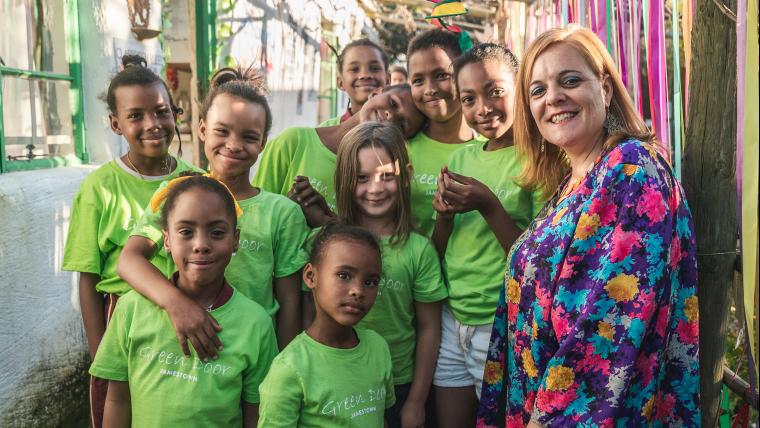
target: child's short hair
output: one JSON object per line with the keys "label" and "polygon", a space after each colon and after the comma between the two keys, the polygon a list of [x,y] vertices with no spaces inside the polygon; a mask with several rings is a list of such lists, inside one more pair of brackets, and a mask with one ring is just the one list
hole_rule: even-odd
{"label": "child's short hair", "polygon": [[401,73],[404,77],[405,79],[408,78],[408,72],[405,67],[399,64],[395,64],[395,65],[390,66],[389,73],[393,73],[396,72]]}
{"label": "child's short hair", "polygon": [[200,113],[200,117],[205,120],[209,110],[214,100],[218,95],[227,94],[241,98],[249,102],[260,105],[265,110],[265,119],[264,138],[266,138],[272,126],[272,117],[271,110],[266,97],[268,93],[264,76],[256,71],[252,66],[245,68],[240,67],[234,68],[227,67],[218,70],[211,78],[210,90],[201,106]]}
{"label": "child's short hair", "polygon": [[415,36],[410,42],[407,51],[407,62],[415,52],[433,48],[439,48],[445,50],[452,60],[462,54],[459,43],[459,39],[457,35],[450,31],[441,29],[431,29]]}
{"label": "child's short hair", "polygon": [[[233,228],[237,228],[237,218],[235,201],[232,195],[225,185],[217,180],[193,171],[185,171],[178,176],[183,177],[190,177],[172,186],[168,193],[161,209],[161,225],[164,230],[168,230],[168,217],[175,207],[177,198],[183,193],[196,188],[216,194],[221,198],[224,204],[225,211],[232,221]],[[199,203],[204,203],[200,200]]]}
{"label": "child's short hair", "polygon": [[348,224],[344,221],[340,220],[336,220],[328,223],[321,228],[314,239],[309,259],[310,264],[316,265],[320,263],[324,252],[329,243],[336,241],[349,241],[364,244],[376,251],[380,258],[381,250],[377,238],[369,231],[361,227]]}
{"label": "child's short hair", "polygon": [[460,56],[453,61],[453,79],[458,88],[458,76],[461,70],[467,65],[475,63],[490,62],[496,62],[506,64],[512,72],[516,75],[519,67],[519,61],[510,49],[503,45],[494,43],[482,43]]}
{"label": "child's short hair", "polygon": [[110,112],[116,114],[116,99],[115,92],[118,87],[137,85],[144,86],[151,85],[155,83],[161,83],[166,90],[169,100],[170,106],[175,117],[179,114],[182,114],[182,109],[175,105],[171,95],[171,92],[165,81],[148,67],[146,59],[139,55],[124,55],[121,59],[123,69],[116,74],[110,81],[106,94],[100,96],[106,103]]}
{"label": "child's short hair", "polygon": [[393,85],[388,85],[384,86],[381,92],[381,93],[385,93],[394,90],[400,90],[411,93],[411,85],[407,83],[401,83]]}
{"label": "child's short hair", "polygon": [[398,127],[390,123],[382,123],[371,121],[360,124],[347,133],[340,142],[338,149],[334,179],[334,183],[336,194],[336,202],[338,214],[351,224],[359,224],[360,214],[355,201],[355,192],[359,170],[358,159],[358,152],[365,148],[381,148],[387,152],[394,167],[398,178],[398,201],[394,216],[395,227],[390,243],[405,242],[413,228],[411,212],[411,180],[410,173],[407,167],[410,163],[408,153],[406,149],[406,140]]}
{"label": "child's short hair", "polygon": [[351,48],[362,46],[370,47],[378,50],[381,56],[382,61],[384,69],[388,71],[388,64],[389,60],[386,52],[381,46],[374,42],[366,38],[355,40],[346,45],[338,56],[337,55],[338,72],[342,74],[344,61],[347,53]]}

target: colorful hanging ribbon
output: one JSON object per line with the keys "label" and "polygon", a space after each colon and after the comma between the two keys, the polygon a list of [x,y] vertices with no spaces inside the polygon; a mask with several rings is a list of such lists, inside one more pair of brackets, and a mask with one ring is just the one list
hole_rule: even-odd
{"label": "colorful hanging ribbon", "polygon": [[657,135],[662,146],[667,152],[670,161],[672,162],[672,155],[670,151],[670,130],[668,116],[667,74],[664,29],[664,2],[654,0],[649,6],[647,42],[647,63],[650,107],[653,129]]}
{"label": "colorful hanging ribbon", "polygon": [[607,40],[607,28],[606,11],[605,0],[591,0],[591,28],[600,40],[604,42],[609,52],[609,44]]}
{"label": "colorful hanging ribbon", "polygon": [[693,5],[691,0],[682,1],[682,14],[681,18],[682,28],[682,33],[684,48],[684,70],[685,68],[683,89],[684,95],[684,115],[688,118],[689,83],[691,64],[691,36],[693,17]]}
{"label": "colorful hanging ribbon", "polygon": [[678,28],[678,15],[677,0],[672,0],[671,4],[672,18],[671,16],[672,28],[673,62],[674,87],[673,102],[674,138],[673,167],[676,178],[681,180],[682,142],[682,106],[681,89],[680,66],[680,40]]}
{"label": "colorful hanging ribbon", "polygon": [[759,145],[760,131],[758,121],[760,93],[758,85],[758,56],[760,52],[758,46],[758,0],[740,0],[737,10],[737,167],[737,198],[739,202],[740,245],[742,258],[743,298],[746,328],[749,345],[748,357],[753,394],[757,392],[758,355],[754,319],[757,315],[755,311],[754,299],[758,288],[758,191]]}

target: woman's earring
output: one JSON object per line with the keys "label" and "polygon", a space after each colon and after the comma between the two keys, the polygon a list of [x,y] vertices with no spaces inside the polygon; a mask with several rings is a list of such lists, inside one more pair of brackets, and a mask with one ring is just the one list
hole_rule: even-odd
{"label": "woman's earring", "polygon": [[611,112],[611,109],[608,109],[603,126],[607,130],[608,134],[616,132],[623,128],[622,124],[619,118],[615,114]]}
{"label": "woman's earring", "polygon": [[540,152],[542,155],[545,151],[545,140],[541,135],[540,140]]}

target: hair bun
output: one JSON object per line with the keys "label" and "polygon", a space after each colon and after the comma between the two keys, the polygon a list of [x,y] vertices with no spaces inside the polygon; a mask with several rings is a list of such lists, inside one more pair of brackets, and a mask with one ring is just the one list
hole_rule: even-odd
{"label": "hair bun", "polygon": [[247,67],[239,67],[235,68],[227,67],[219,69],[214,75],[211,80],[211,88],[217,88],[229,82],[240,82],[248,85],[260,92],[268,95],[269,92],[266,86],[266,78],[254,68],[252,64]]}
{"label": "hair bun", "polygon": [[242,80],[242,77],[238,69],[233,68],[229,67],[225,67],[220,69],[213,74],[210,84],[211,88],[216,88],[226,83],[233,81]]}
{"label": "hair bun", "polygon": [[140,67],[147,68],[147,62],[145,58],[140,55],[134,54],[128,54],[121,57],[121,61],[124,68],[125,69],[129,67]]}
{"label": "hair bun", "polygon": [[256,70],[253,65],[249,65],[246,69],[242,70],[243,80],[247,83],[255,88],[259,91],[263,93],[268,95],[269,91],[266,85],[266,76]]}

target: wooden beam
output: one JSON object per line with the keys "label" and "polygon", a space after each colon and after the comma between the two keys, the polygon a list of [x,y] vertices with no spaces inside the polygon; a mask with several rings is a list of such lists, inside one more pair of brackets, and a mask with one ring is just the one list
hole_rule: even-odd
{"label": "wooden beam", "polygon": [[[452,21],[447,23],[465,28],[470,30],[485,31],[485,26],[461,21]],[[403,19],[379,15],[371,18],[378,19],[383,22],[394,24],[402,25],[406,25],[407,21]],[[428,29],[437,28],[431,24],[426,21],[415,20],[415,24],[418,29],[426,30]]]}
{"label": "wooden beam", "polygon": [[750,384],[741,378],[726,366],[723,366],[723,383],[734,393],[740,397],[754,409],[758,411],[758,403],[757,396],[753,396]]}
{"label": "wooden beam", "polygon": [[697,240],[698,283],[701,410],[702,427],[713,428],[718,417],[723,377],[723,369],[731,285],[734,269],[738,222],[736,210],[736,93],[736,26],[711,1],[695,2],[696,9],[692,37],[693,52],[689,85],[692,96],[689,101],[683,165],[683,183],[693,215]]}
{"label": "wooden beam", "polygon": [[[496,9],[485,7],[471,5],[470,2],[465,2],[465,5],[469,11],[468,15],[477,18],[487,18],[496,15]],[[426,0],[376,0],[377,2],[382,3],[397,4],[415,7],[423,7],[432,11],[434,4]]]}

